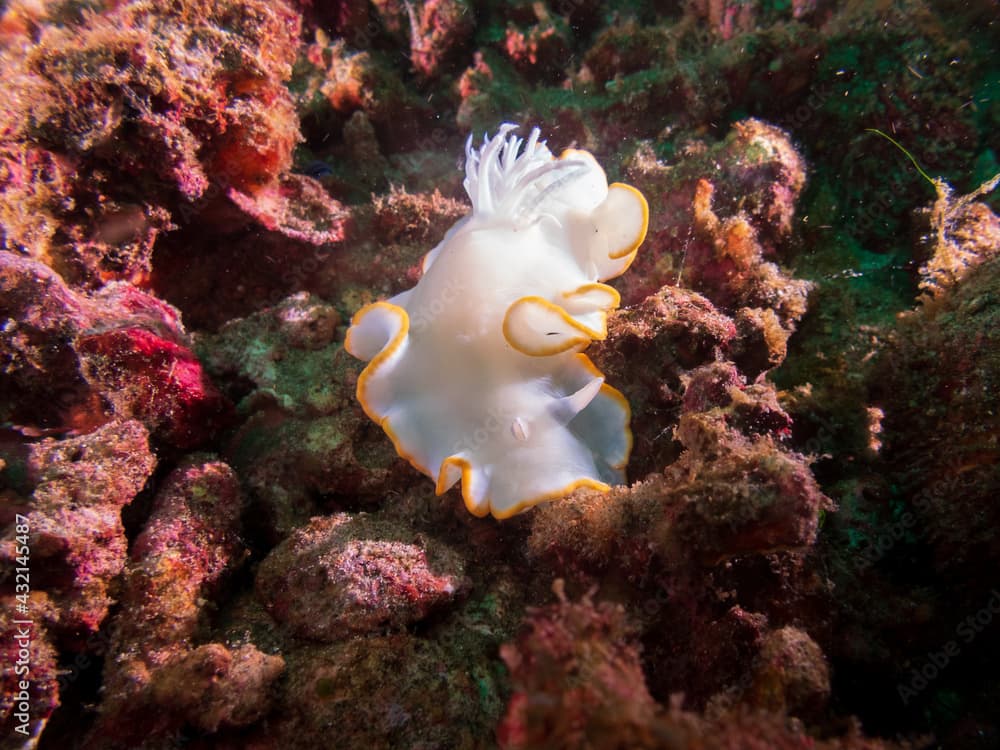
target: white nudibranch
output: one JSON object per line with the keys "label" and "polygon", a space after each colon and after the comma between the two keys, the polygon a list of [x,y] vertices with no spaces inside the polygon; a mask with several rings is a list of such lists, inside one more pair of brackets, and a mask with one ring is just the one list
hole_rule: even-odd
{"label": "white nudibranch", "polygon": [[354,316],[345,344],[349,353],[368,362],[357,383],[357,396],[366,414],[384,429],[400,455],[433,480],[440,495],[460,480],[463,499],[473,515],[507,518],[541,502],[561,497],[581,486],[607,491],[612,483],[622,483],[631,445],[629,404],[582,351],[607,335],[607,313],[621,303],[617,290],[600,282],[621,275],[631,264],[648,228],[648,205],[638,190],[618,182],[609,186],[604,172],[590,153],[570,149],[555,159],[534,128],[526,142],[510,133],[517,126],[505,124],[477,150],[467,141],[465,186],[473,211],[454,225],[423,260],[423,274],[416,286],[390,299],[369,304]]}

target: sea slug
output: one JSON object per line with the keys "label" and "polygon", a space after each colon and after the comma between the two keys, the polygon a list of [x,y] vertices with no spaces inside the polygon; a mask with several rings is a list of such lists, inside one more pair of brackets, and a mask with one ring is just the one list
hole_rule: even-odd
{"label": "sea slug", "polygon": [[423,259],[423,274],[416,286],[389,299],[367,305],[355,315],[344,345],[352,355],[369,362],[357,381],[357,397],[367,415],[384,429],[400,455],[433,480],[440,495],[461,479],[462,496],[470,513],[507,518],[540,502],[561,497],[580,486],[603,490],[622,481],[631,446],[629,405],[582,351],[594,340],[605,339],[607,313],[621,303],[616,289],[599,282],[621,275],[632,262],[648,227],[648,205],[637,189],[618,183],[609,186],[604,172],[590,153],[570,149],[555,159],[534,128],[526,142],[511,133],[516,127],[507,123],[477,151],[468,140],[464,184],[473,207]]}

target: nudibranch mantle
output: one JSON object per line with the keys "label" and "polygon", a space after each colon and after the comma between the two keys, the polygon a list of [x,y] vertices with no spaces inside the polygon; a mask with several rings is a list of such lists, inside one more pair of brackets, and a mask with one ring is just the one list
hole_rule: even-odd
{"label": "nudibranch mantle", "polygon": [[534,128],[526,141],[510,133],[517,127],[507,123],[477,151],[468,140],[464,185],[473,207],[424,258],[422,277],[414,288],[362,308],[354,317],[344,345],[352,355],[369,362],[357,380],[357,396],[366,414],[386,431],[399,454],[434,481],[439,495],[461,480],[462,499],[474,515],[507,518],[538,503],[563,496],[580,486],[604,490],[621,481],[631,448],[629,404],[582,351],[593,341],[605,339],[608,312],[620,304],[618,291],[600,282],[621,275],[631,264],[648,228],[648,206],[642,195],[629,185],[607,183],[606,175],[589,152],[569,150],[556,160]]}

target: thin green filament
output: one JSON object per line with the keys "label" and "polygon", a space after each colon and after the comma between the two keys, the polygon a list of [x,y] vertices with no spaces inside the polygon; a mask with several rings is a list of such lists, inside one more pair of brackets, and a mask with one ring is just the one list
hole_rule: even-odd
{"label": "thin green filament", "polygon": [[895,146],[910,160],[921,176],[937,189],[937,184],[921,167],[913,155],[897,141],[882,131],[874,128],[866,128],[866,132],[871,132],[881,136],[887,140]]}

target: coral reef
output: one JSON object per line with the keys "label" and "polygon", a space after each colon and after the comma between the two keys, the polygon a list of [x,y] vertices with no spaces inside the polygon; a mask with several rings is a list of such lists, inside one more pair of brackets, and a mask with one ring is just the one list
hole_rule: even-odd
{"label": "coral reef", "polygon": [[[100,627],[112,603],[110,590],[125,566],[127,541],[120,511],[134,499],[152,474],[157,461],[150,450],[147,431],[136,421],[111,422],[87,434],[63,440],[47,438],[34,444],[25,452],[4,450],[4,482],[7,494],[3,518],[4,526],[15,527],[15,514],[23,515],[30,530],[31,559],[40,571],[34,578],[34,590],[46,592],[45,626],[72,647],[78,648]],[[2,549],[2,566],[9,573],[16,567],[18,555],[15,545],[6,541]]]}
{"label": "coral reef", "polygon": [[[556,581],[559,603],[533,611],[519,640],[503,648],[502,655],[511,670],[515,691],[498,733],[499,745],[510,750],[555,747],[639,748],[714,747],[869,749],[893,748],[898,745],[863,739],[855,730],[841,738],[826,741],[810,738],[799,725],[784,720],[780,712],[718,708],[704,717],[682,710],[677,700],[663,707],[650,696],[641,667],[639,646],[629,632],[621,606],[594,603],[586,596],[578,603],[568,601]],[[782,629],[762,651],[763,664],[754,675],[754,690],[771,691],[770,701],[796,695],[812,699],[829,691],[824,662],[808,663],[819,652],[817,647],[792,629]],[[779,684],[759,685],[769,677],[777,677]],[[788,662],[776,670],[779,659]],[[761,705],[752,699],[747,705]]]}
{"label": "coral reef", "polygon": [[206,376],[190,348],[178,311],[160,300],[127,284],[109,284],[91,296],[73,290],[49,266],[0,250],[0,312],[6,321],[0,352],[4,366],[0,376],[5,392],[0,404],[3,419],[37,428],[89,430],[113,419],[137,419],[143,423],[158,443],[186,450],[204,442],[223,423],[229,406]]}
{"label": "coral reef", "polygon": [[205,627],[206,604],[244,559],[245,551],[238,537],[242,500],[234,473],[224,463],[195,454],[168,476],[153,502],[148,522],[134,544],[124,576],[122,604],[129,617],[118,617],[112,632],[99,716],[87,742],[88,747],[130,747],[140,739],[165,735],[188,724],[212,733],[221,726],[246,726],[266,714],[270,704],[269,687],[284,670],[282,657],[263,654],[250,642],[232,647],[219,643],[196,644],[199,631]]}
{"label": "coral reef", "polygon": [[[251,2],[226,4],[187,2],[171,6],[134,2],[59,17],[57,2],[41,8],[49,24],[36,19],[20,40],[8,40],[2,62],[11,87],[2,125],[4,164],[4,246],[45,260],[70,281],[149,280],[153,248],[160,232],[193,222],[218,196],[227,196],[264,225],[313,242],[327,242],[340,237],[340,209],[305,177],[288,175],[299,134],[295,108],[283,81],[290,77],[299,28],[299,16],[286,5]],[[6,10],[8,25],[28,11],[19,2]]]}
{"label": "coral reef", "polygon": [[932,296],[939,296],[962,280],[973,269],[982,263],[996,257],[1000,249],[1000,220],[984,203],[974,200],[994,190],[1000,182],[1000,173],[969,194],[955,198],[951,187],[941,179],[934,181],[938,199],[926,212],[931,231],[929,237],[932,255],[920,271],[922,277],[921,288]]}
{"label": "coral reef", "polygon": [[586,598],[579,604],[567,602],[564,593],[560,603],[531,613],[528,626],[515,643],[505,645],[500,653],[511,672],[513,689],[507,713],[497,733],[501,747],[514,748],[550,747],[649,747],[653,739],[651,730],[658,708],[647,690],[633,633],[629,632],[623,609],[607,603],[596,606]]}
{"label": "coral reef", "polygon": [[450,604],[469,587],[469,580],[464,577],[462,560],[450,549],[434,541],[417,539],[406,526],[384,523],[363,514],[338,514],[315,519],[276,548],[261,564],[256,580],[259,595],[274,618],[299,636],[315,640],[336,642],[353,633],[368,633],[386,629],[399,630],[408,624],[422,619],[435,609]]}

